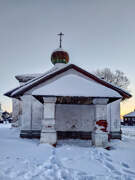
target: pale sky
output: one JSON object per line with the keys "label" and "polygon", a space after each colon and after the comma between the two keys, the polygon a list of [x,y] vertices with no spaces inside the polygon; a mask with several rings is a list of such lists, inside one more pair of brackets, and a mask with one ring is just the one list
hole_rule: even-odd
{"label": "pale sky", "polygon": [[[135,77],[134,79],[135,71],[134,69],[135,65],[135,0],[0,0],[0,86],[0,101],[2,104],[3,109],[11,110],[11,100],[8,98],[3,96],[4,93],[10,90],[18,85],[17,80],[13,77],[17,74],[34,73],[41,73],[46,71],[54,65],[51,64],[50,57],[52,51],[58,47],[58,38],[56,34],[62,31],[65,35],[63,41],[63,48],[68,51],[70,58],[70,63],[73,63],[91,72],[97,69],[101,69],[107,67],[111,68],[113,71],[118,69],[124,72],[130,80],[130,86],[131,94],[135,94]],[[126,113],[132,111],[135,106],[135,96],[133,98],[125,102],[122,106],[122,113]]]}

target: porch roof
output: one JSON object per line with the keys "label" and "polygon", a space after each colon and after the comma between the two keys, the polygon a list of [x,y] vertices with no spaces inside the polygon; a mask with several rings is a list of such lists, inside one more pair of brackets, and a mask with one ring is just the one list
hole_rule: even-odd
{"label": "porch roof", "polygon": [[[94,80],[96,82],[106,87],[115,91],[122,96],[123,100],[124,99],[132,97],[131,94],[130,94],[126,91],[107,82],[92,74],[73,64],[68,64],[70,65],[59,66],[61,67],[54,66],[52,69],[38,77],[35,78],[27,82],[21,86],[18,87],[4,94],[5,95],[9,97],[12,97],[19,98],[19,96],[22,96],[25,92],[42,83],[49,80],[50,79],[64,72],[70,70],[68,69],[73,69],[81,73],[89,78]],[[52,94],[53,92],[51,89],[50,93]],[[55,92],[53,95],[57,96],[56,95]],[[81,87],[82,89],[82,84]],[[77,97],[77,94],[76,95]]]}
{"label": "porch roof", "polygon": [[68,74],[66,75],[61,77],[50,83],[45,85],[45,86],[40,87],[32,92],[32,95],[37,96],[71,96],[76,97],[74,96],[81,97],[98,97],[117,98],[122,98],[122,97],[118,92],[103,85],[98,83],[93,80],[86,79],[80,76],[78,76],[74,74]]}

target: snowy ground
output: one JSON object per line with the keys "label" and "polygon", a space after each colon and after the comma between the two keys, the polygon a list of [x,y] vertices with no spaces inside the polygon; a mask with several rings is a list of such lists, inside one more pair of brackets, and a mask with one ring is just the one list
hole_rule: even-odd
{"label": "snowy ground", "polygon": [[129,136],[135,138],[135,126],[122,126],[122,134],[126,136]]}
{"label": "snowy ground", "polygon": [[115,180],[135,180],[135,136],[131,136],[130,134],[124,132],[130,132],[131,128],[135,135],[135,129],[130,127],[122,128],[124,133],[122,141],[118,140],[111,141],[112,150],[109,151],[102,148],[97,148],[91,147],[91,141],[82,141],[78,140],[74,141],[60,141],[57,147],[55,149],[49,145],[39,144],[39,140],[20,139],[19,136],[18,130],[14,128],[10,128],[10,125],[0,125],[0,180]]}

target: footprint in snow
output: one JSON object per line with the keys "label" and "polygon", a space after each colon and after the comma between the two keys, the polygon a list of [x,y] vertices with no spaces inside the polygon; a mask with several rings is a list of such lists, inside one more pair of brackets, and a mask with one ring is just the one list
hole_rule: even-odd
{"label": "footprint in snow", "polygon": [[20,157],[16,157],[17,161],[18,160],[22,159]]}
{"label": "footprint in snow", "polygon": [[135,172],[133,172],[129,170],[124,170],[124,172],[129,173],[127,174],[134,175],[135,177]]}
{"label": "footprint in snow", "polygon": [[125,168],[130,168],[129,165],[123,162],[120,164]]}
{"label": "footprint in snow", "polygon": [[111,171],[115,171],[116,170],[114,166],[108,162],[104,162],[104,163],[108,169],[109,168]]}
{"label": "footprint in snow", "polygon": [[107,156],[109,156],[111,155],[105,152],[104,154]]}
{"label": "footprint in snow", "polygon": [[10,159],[9,155],[8,157],[7,155],[6,159]]}
{"label": "footprint in snow", "polygon": [[120,176],[123,174],[119,171],[117,170],[116,170],[112,172],[116,174]]}
{"label": "footprint in snow", "polygon": [[107,157],[105,157],[106,160],[110,162],[112,162],[112,159],[111,159]]}
{"label": "footprint in snow", "polygon": [[104,163],[109,170],[114,173],[118,175],[121,175],[121,172],[116,169],[111,163],[107,162]]}

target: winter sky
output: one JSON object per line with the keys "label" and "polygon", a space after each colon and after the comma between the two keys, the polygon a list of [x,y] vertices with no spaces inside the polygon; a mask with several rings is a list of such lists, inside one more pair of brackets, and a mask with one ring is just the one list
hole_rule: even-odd
{"label": "winter sky", "polygon": [[56,34],[62,31],[64,33],[63,48],[69,52],[70,58],[70,62],[75,64],[91,72],[97,69],[108,67],[114,70],[118,69],[124,72],[130,80],[130,90],[133,95],[133,98],[125,102],[122,106],[122,113],[126,113],[133,110],[135,106],[135,37],[135,0],[58,0],[0,0],[0,85],[0,101],[2,104],[3,109],[11,110],[11,100],[8,98],[3,96],[4,93],[18,85],[18,81],[13,77],[18,74],[31,73],[42,73],[52,67],[50,56],[53,50],[58,47],[58,38]]}

